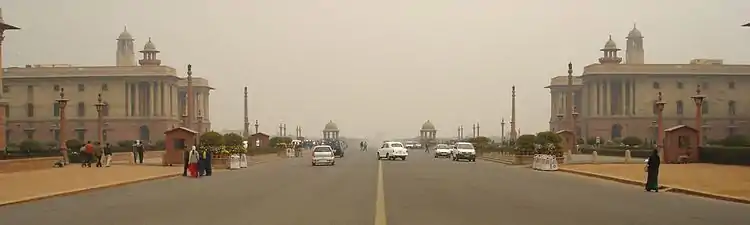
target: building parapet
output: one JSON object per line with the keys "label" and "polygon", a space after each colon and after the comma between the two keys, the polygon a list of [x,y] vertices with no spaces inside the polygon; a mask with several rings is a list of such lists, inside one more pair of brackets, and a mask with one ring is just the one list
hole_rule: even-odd
{"label": "building parapet", "polygon": [[136,66],[128,67],[106,66],[85,66],[81,67],[77,66],[34,66],[25,68],[17,67],[3,68],[4,78],[51,78],[84,77],[101,77],[124,76],[130,77],[135,76],[139,77],[148,76],[176,76],[176,69],[166,66],[150,66],[146,67]]}
{"label": "building parapet", "polygon": [[[200,77],[193,77],[192,79],[194,87],[206,87],[211,89],[215,89],[209,85],[208,80]],[[183,77],[181,77],[179,81],[178,79],[177,85],[180,87],[187,87],[187,78]]]}
{"label": "building parapet", "polygon": [[592,64],[585,67],[582,76],[599,75],[696,75],[715,76],[719,75],[730,76],[741,76],[750,75],[750,65],[738,65],[716,64]]}

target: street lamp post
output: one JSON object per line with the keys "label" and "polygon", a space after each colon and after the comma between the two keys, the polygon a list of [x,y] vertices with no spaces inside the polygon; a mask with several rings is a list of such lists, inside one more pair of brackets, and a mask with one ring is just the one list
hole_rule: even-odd
{"label": "street lamp post", "polygon": [[201,110],[198,110],[197,113],[197,124],[198,130],[197,130],[199,139],[198,137],[196,144],[200,144],[200,137],[203,132],[203,126],[202,128],[203,122],[203,118],[204,118],[201,112]]}
{"label": "street lamp post", "polygon": [[695,119],[695,128],[698,132],[697,146],[701,146],[703,141],[703,132],[702,111],[703,105],[706,98],[706,96],[702,94],[701,93],[701,89],[700,85],[697,85],[696,93],[697,94],[691,97],[693,99],[696,106]]}
{"label": "street lamp post", "polygon": [[259,134],[259,121],[257,120],[256,119],[254,124],[255,130],[256,135],[258,132]]}
{"label": "street lamp post", "polygon": [[67,104],[69,100],[65,98],[64,93],[64,88],[60,88],[59,98],[55,100],[58,104],[59,110],[59,146],[60,150],[63,155],[63,160],[65,164],[69,163],[68,153],[66,145],[67,135],[66,136],[67,123],[66,119],[65,110]]}
{"label": "street lamp post", "polygon": [[658,102],[655,102],[658,112],[657,121],[657,148],[661,159],[664,160],[663,155],[663,130],[664,132],[663,123],[663,115],[664,105],[667,103],[663,101],[662,96],[662,92],[658,92],[657,101]]}
{"label": "street lamp post", "polygon": [[505,124],[506,124],[504,120],[504,118],[502,118],[501,123],[501,140],[503,141],[501,141],[504,146],[505,143],[505,130],[504,132]]}
{"label": "street lamp post", "polygon": [[573,135],[573,142],[571,151],[574,150],[578,151],[577,145],[578,143],[578,135],[579,137],[578,130],[577,121],[580,114],[579,113],[576,106],[575,107],[574,105],[572,114],[573,126],[571,131]]}
{"label": "street lamp post", "polygon": [[99,143],[103,143],[104,142],[103,137],[103,124],[102,111],[105,106],[105,105],[102,101],[102,97],[101,93],[99,93],[97,98],[97,102],[95,105],[97,113],[97,136]]}

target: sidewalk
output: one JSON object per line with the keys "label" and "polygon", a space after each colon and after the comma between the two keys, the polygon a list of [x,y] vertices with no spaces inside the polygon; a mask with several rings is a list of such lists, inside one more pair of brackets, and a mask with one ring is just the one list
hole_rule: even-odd
{"label": "sidewalk", "polygon": [[[679,192],[694,195],[737,202],[750,203],[750,167],[696,163],[694,164],[662,164],[660,170],[659,183],[664,186],[665,191]],[[644,185],[646,176],[643,164],[607,164],[595,165],[591,164],[589,165],[561,165],[561,171],[637,185]]]}
{"label": "sidewalk", "polygon": [[[7,173],[0,173],[0,206],[36,200],[50,197],[73,194],[90,190],[118,186],[138,182],[178,176],[182,174],[183,166],[161,166],[160,158],[146,158],[143,165],[135,165],[124,159],[113,161],[113,166],[101,168],[81,168],[79,164],[72,164],[63,168],[55,168]],[[250,157],[249,166],[284,159],[272,154],[267,154]]]}

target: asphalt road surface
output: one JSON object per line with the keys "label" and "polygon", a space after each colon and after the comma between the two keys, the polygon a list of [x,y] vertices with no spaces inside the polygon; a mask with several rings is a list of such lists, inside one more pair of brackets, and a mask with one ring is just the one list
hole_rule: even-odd
{"label": "asphalt road surface", "polygon": [[0,207],[0,224],[15,225],[33,224],[120,225],[199,225],[214,224],[285,225],[436,225],[588,225],[676,224],[683,225],[727,225],[750,224],[750,206],[669,193],[648,193],[637,187],[557,172],[539,172],[524,168],[482,161],[472,162],[454,162],[447,159],[436,159],[420,150],[413,150],[407,161],[377,161],[373,150],[361,152],[351,147],[344,158],[338,160],[335,166],[310,166],[310,156],[261,164],[240,171],[220,172],[209,178],[195,179],[181,177],[149,182],[20,204]]}

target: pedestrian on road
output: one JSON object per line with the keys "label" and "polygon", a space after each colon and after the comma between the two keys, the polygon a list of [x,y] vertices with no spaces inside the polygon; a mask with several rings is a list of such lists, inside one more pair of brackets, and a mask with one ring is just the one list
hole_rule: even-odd
{"label": "pedestrian on road", "polygon": [[136,146],[137,155],[138,161],[139,164],[143,164],[143,161],[145,148],[144,144],[141,142],[139,142],[138,146]]}
{"label": "pedestrian on road", "polygon": [[103,149],[104,159],[104,164],[106,167],[110,167],[112,158],[112,148],[110,143],[106,143]]}
{"label": "pedestrian on road", "polygon": [[92,141],[88,141],[87,144],[86,144],[83,146],[85,154],[85,167],[91,167],[91,163],[93,162],[94,158],[94,145],[90,142]]}
{"label": "pedestrian on road", "polygon": [[198,164],[197,162],[198,168],[198,175],[201,176],[205,176],[206,174],[206,157],[205,153],[208,151],[204,148],[203,148],[199,150],[198,151],[199,155],[198,160]]}
{"label": "pedestrian on road", "polygon": [[95,142],[94,150],[94,154],[96,163],[96,167],[102,167],[103,150],[100,142],[96,141],[98,142]]}
{"label": "pedestrian on road", "polygon": [[660,158],[657,149],[654,149],[652,153],[647,160],[646,173],[647,171],[647,181],[645,185],[645,190],[648,191],[658,192],[659,187],[658,182],[658,177],[660,162]]}
{"label": "pedestrian on road", "polygon": [[194,145],[190,151],[189,150],[188,163],[188,171],[190,172],[190,176],[197,178],[199,175],[198,167],[198,163],[200,156]]}
{"label": "pedestrian on road", "polygon": [[207,151],[204,151],[203,155],[202,155],[205,160],[204,164],[205,176],[211,176],[212,174],[212,162],[211,164],[212,158],[212,152],[209,150],[205,150]]}

